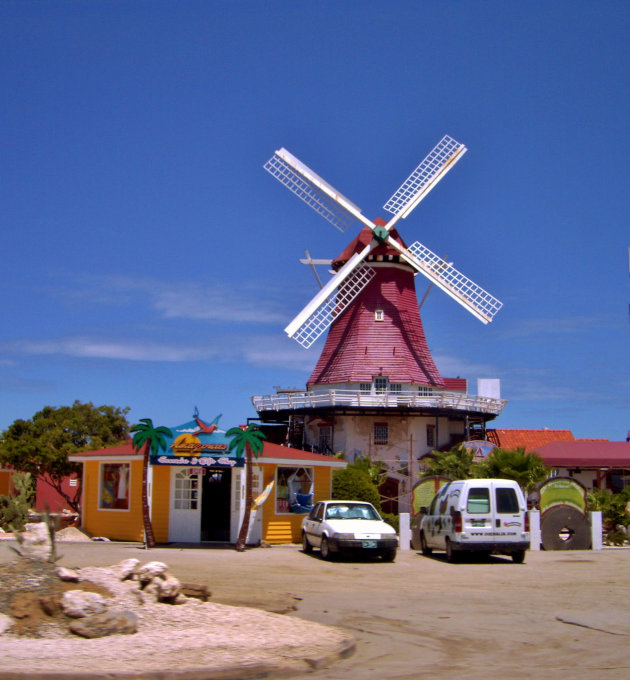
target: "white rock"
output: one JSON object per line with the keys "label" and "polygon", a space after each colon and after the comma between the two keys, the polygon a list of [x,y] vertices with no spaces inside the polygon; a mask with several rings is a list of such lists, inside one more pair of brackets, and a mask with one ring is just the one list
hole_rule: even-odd
{"label": "white rock", "polygon": [[71,590],[65,592],[61,599],[61,606],[64,613],[68,616],[74,618],[78,618],[90,615],[103,613],[107,608],[107,604],[105,598],[98,593],[80,590]]}
{"label": "white rock", "polygon": [[9,628],[13,625],[14,621],[11,617],[0,613],[0,636]]}
{"label": "white rock", "polygon": [[117,574],[120,580],[124,580],[130,577],[135,572],[137,568],[140,563],[140,560],[133,558],[128,559],[124,560],[115,565],[111,567],[111,570]]}
{"label": "white rock", "polygon": [[136,575],[141,582],[148,582],[157,577],[164,578],[167,571],[168,567],[165,563],[157,561],[153,561],[147,563],[136,569]]}
{"label": "white rock", "polygon": [[66,582],[79,582],[80,578],[78,573],[76,571],[63,567],[58,567],[55,572],[59,579]]}

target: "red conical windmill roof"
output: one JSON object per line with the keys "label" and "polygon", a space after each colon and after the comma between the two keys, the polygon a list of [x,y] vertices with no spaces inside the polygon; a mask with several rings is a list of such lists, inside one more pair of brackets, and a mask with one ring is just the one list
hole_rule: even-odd
{"label": "red conical windmill roof", "polygon": [[[419,313],[412,268],[399,263],[397,251],[383,243],[370,254],[369,265],[376,270],[376,275],[342,314],[331,325],[323,351],[308,382],[308,386],[357,382],[371,382],[375,376],[384,375],[391,382],[436,386],[443,387],[444,383],[430,354]],[[371,230],[367,226],[332,264],[336,269],[351,256],[365,247],[373,238]],[[393,229],[390,235],[404,246],[404,242]],[[382,310],[382,320],[376,320],[375,310]],[[375,224],[383,223],[376,219]]]}

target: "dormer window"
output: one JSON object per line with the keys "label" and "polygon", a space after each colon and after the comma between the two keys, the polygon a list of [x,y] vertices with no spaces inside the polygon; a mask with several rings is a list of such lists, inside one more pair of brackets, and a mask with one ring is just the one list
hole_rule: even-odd
{"label": "dormer window", "polygon": [[374,312],[374,317],[375,321],[380,322],[384,321],[384,311],[381,309],[376,309]]}
{"label": "dormer window", "polygon": [[375,377],[374,381],[375,393],[378,394],[383,394],[387,392],[388,379],[385,377]]}

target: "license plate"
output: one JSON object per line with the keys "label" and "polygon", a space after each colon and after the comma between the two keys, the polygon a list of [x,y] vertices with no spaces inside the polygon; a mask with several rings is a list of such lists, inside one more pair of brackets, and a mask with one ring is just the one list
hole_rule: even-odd
{"label": "license plate", "polygon": [[362,547],[365,548],[376,548],[377,546],[377,542],[373,540],[363,540],[362,543]]}

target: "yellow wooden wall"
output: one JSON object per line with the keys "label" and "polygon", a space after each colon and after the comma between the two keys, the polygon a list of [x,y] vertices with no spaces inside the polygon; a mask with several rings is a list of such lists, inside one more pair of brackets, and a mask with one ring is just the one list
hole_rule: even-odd
{"label": "yellow wooden wall", "polygon": [[130,499],[130,507],[129,511],[119,510],[102,510],[98,508],[99,486],[99,461],[89,461],[84,463],[82,526],[90,535],[107,537],[113,540],[143,541],[143,528],[141,494],[142,490],[142,460],[131,462],[129,495]]}
{"label": "yellow wooden wall", "polygon": [[[301,543],[301,525],[305,514],[275,514],[275,486],[267,500],[263,505],[262,532],[263,540],[271,544],[294,543]],[[316,466],[312,468],[314,472],[314,493],[313,502],[329,499],[331,494],[332,468],[321,466]],[[274,480],[277,466],[273,464],[263,465],[264,486]],[[310,467],[306,463],[303,467]]]}
{"label": "yellow wooden wall", "polygon": [[157,543],[164,543],[168,542],[169,522],[169,514],[170,480],[171,466],[165,465],[155,465],[152,469],[153,473],[152,494],[152,508],[151,513],[152,523],[155,539]]}

